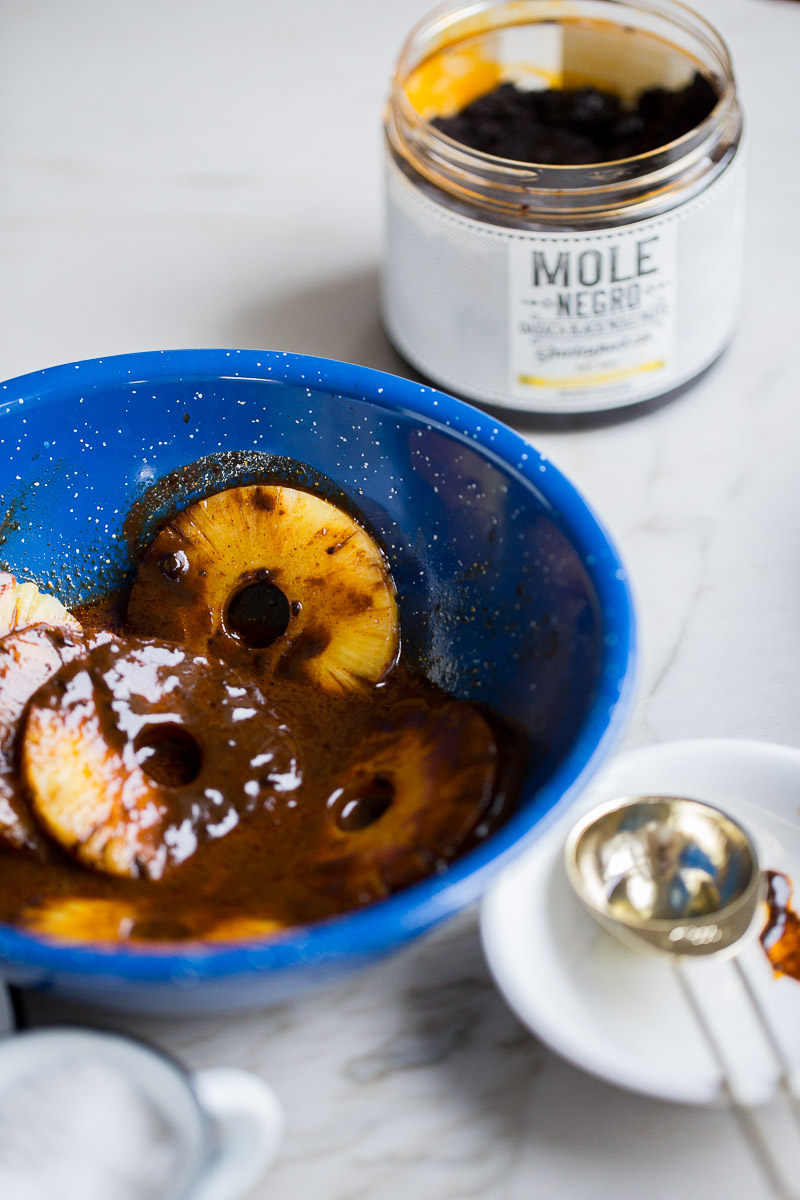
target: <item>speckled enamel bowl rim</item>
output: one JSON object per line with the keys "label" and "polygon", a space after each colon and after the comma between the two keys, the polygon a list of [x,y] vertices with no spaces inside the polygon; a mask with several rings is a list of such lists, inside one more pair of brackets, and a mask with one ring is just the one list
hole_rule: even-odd
{"label": "speckled enamel bowl rim", "polygon": [[292,353],[220,348],[135,353],[59,365],[13,379],[0,385],[0,415],[20,402],[65,403],[79,391],[191,377],[279,382],[374,404],[378,408],[411,416],[462,441],[523,481],[549,504],[584,562],[598,597],[605,629],[600,676],[596,693],[574,742],[547,779],[533,790],[523,788],[520,804],[536,799],[529,811],[522,807],[488,841],[454,862],[445,874],[430,878],[368,908],[305,927],[294,928],[276,938],[220,947],[189,945],[179,950],[108,943],[76,946],[45,941],[0,925],[0,958],[41,971],[80,976],[112,973],[121,980],[152,982],[228,978],[375,957],[479,899],[491,877],[551,821],[586,784],[622,733],[632,699],[635,656],[634,611],[626,574],[608,534],[579,492],[551,463],[516,432],[472,406],[436,389],[384,372],[343,362]]}

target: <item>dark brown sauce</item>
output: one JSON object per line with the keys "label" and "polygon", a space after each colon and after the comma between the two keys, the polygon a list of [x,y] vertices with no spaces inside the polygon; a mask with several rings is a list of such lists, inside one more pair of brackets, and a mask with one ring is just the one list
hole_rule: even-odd
{"label": "dark brown sauce", "polygon": [[768,918],[759,938],[776,976],[786,976],[800,982],[800,916],[792,907],[793,888],[791,880],[784,874],[776,871],[767,871],[767,900]]}
{"label": "dark brown sauce", "polygon": [[610,162],[645,154],[672,143],[700,125],[713,111],[719,97],[710,82],[697,72],[688,86],[675,90],[658,87],[643,92],[632,106],[626,107],[615,93],[593,87],[522,90],[508,82],[477,98],[455,115],[433,119],[434,126],[456,141],[481,152],[508,160],[528,163],[570,165]]}
{"label": "dark brown sauce", "polygon": [[[483,827],[471,820],[472,829],[450,846],[437,829],[425,829],[425,807],[432,790],[425,780],[419,780],[420,809],[409,808],[410,833],[395,845],[380,835],[380,822],[399,798],[393,795],[387,805],[375,806],[375,794],[385,797],[389,789],[383,771],[366,772],[368,784],[341,815],[331,813],[329,799],[357,775],[361,749],[376,737],[376,729],[396,727],[398,711],[405,706],[424,723],[426,715],[454,703],[412,673],[399,666],[386,684],[367,697],[342,699],[285,679],[279,689],[281,710],[303,753],[303,782],[292,803],[265,804],[255,812],[242,815],[237,827],[223,837],[207,839],[187,860],[158,880],[114,878],[57,854],[57,861],[43,863],[20,854],[2,854],[0,877],[0,921],[25,923],[24,911],[41,900],[73,897],[128,900],[136,917],[131,937],[196,937],[217,920],[237,916],[270,918],[287,925],[312,922],[373,902],[438,870],[494,829],[506,814],[516,755],[507,755],[492,802],[483,806]],[[424,762],[440,785],[436,799],[441,806],[458,805],[459,794],[447,795],[452,766],[445,747],[440,755],[433,751]],[[333,845],[327,831],[332,824],[342,831]],[[373,830],[366,856],[358,841]],[[368,810],[362,824],[352,816],[359,806]],[[220,792],[229,793],[228,781],[220,778]]]}
{"label": "dark brown sauce", "polygon": [[[450,862],[494,831],[510,811],[527,754],[521,738],[493,716],[448,696],[401,660],[379,684],[341,696],[309,684],[300,671],[286,669],[265,678],[256,646],[249,676],[244,653],[230,667],[222,663],[201,668],[196,687],[189,674],[178,689],[194,701],[170,724],[172,697],[156,701],[157,722],[151,725],[135,694],[129,703],[115,663],[147,663],[147,642],[124,633],[125,597],[109,597],[75,612],[86,630],[111,630],[119,640],[114,647],[104,644],[78,663],[70,662],[36,693],[36,706],[58,707],[58,694],[93,692],[102,742],[136,765],[165,801],[163,828],[171,845],[196,835],[196,846],[170,855],[158,878],[143,855],[137,877],[114,876],[75,859],[53,843],[46,860],[0,848],[0,921],[38,929],[39,915],[73,899],[114,902],[124,912],[112,937],[163,940],[202,938],[219,923],[237,919],[270,920],[281,926],[306,924],[370,904],[447,867]],[[241,721],[234,752],[227,740],[231,732],[215,707],[213,670],[241,682],[249,704],[262,704],[297,746],[301,780],[284,790],[248,774],[263,740],[255,722]],[[155,672],[141,686],[142,695],[157,688],[163,678]],[[208,794],[219,796],[216,827],[210,822]],[[68,917],[63,933],[83,941],[87,934],[71,929]],[[120,732],[120,710],[127,714],[127,742]]]}
{"label": "dark brown sauce", "polygon": [[110,593],[96,598],[86,604],[77,607],[73,610],[73,614],[85,629],[90,631],[106,630],[116,634],[124,633],[125,623],[126,596],[119,593]]}

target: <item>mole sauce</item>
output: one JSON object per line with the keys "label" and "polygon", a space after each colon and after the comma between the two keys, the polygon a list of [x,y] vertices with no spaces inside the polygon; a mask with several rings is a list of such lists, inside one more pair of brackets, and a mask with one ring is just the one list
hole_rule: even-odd
{"label": "mole sauce", "polygon": [[625,106],[616,94],[594,87],[522,90],[508,81],[474,100],[453,116],[438,116],[431,123],[450,138],[483,153],[518,162],[570,165],[615,161],[641,155],[671,143],[700,125],[711,113],[719,99],[716,91],[698,71],[689,84],[680,89],[652,88],[641,93],[632,106]]}
{"label": "mole sauce", "polygon": [[[192,784],[196,775],[219,792],[220,811],[236,810],[238,823],[219,836],[199,826],[198,847],[159,878],[114,876],[75,860],[53,841],[44,857],[0,848],[0,921],[34,928],[37,907],[74,899],[123,902],[130,915],[120,923],[117,938],[160,940],[200,938],[216,924],[241,917],[274,921],[281,926],[313,922],[369,904],[446,867],[450,860],[490,834],[509,812],[525,756],[519,739],[496,718],[445,694],[402,661],[378,685],[344,695],[333,694],[289,674],[249,680],[248,686],[261,690],[298,748],[302,782],[284,795],[274,791],[249,807],[239,801],[260,742],[256,721],[243,721],[234,756],[227,750],[224,773],[202,757],[228,730],[216,729],[213,703],[202,701],[203,719],[186,725],[199,750],[184,739],[165,739],[151,751],[150,777],[167,788]],[[120,599],[112,597],[75,613],[87,631],[110,629],[122,655],[139,653],[139,668],[146,659],[141,638],[126,638]],[[111,709],[122,702],[112,695],[97,705],[100,738],[118,747],[121,732]],[[113,677],[106,664],[114,658],[103,645],[93,659],[102,676],[100,693]],[[404,757],[396,772],[386,769],[395,735]],[[187,812],[171,808],[171,832],[176,835]],[[79,670],[73,661],[64,668],[66,682]],[[53,679],[36,694],[39,705]]]}
{"label": "mole sauce", "polygon": [[767,897],[768,919],[759,938],[776,975],[785,975],[800,982],[800,917],[791,906],[793,890],[791,881],[785,874],[769,870],[766,874],[768,887]]}

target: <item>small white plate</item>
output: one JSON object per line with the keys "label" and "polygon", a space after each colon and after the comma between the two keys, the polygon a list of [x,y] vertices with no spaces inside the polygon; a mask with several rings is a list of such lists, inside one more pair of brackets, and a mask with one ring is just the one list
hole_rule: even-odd
{"label": "small white plate", "polygon": [[[563,864],[563,846],[568,831],[581,814],[607,800],[633,794],[672,794],[705,801],[728,812],[747,829],[757,848],[762,869],[783,872],[800,889],[800,750],[763,743],[733,740],[695,740],[650,747],[615,758],[566,815],[505,870],[483,900],[481,922],[485,953],[498,985],[524,1024],[565,1057],[600,1077],[632,1090],[677,1102],[712,1105],[726,1102],[721,1068],[699,1026],[673,965],[666,959],[637,955],[600,927],[571,891]],[[711,958],[688,961],[683,974],[717,1038],[735,1095],[743,1104],[762,1104],[774,1095],[783,1072],[754,1013],[735,962]],[[791,1088],[800,1095],[800,981],[775,975],[757,936],[751,937],[737,958],[786,1057]]]}

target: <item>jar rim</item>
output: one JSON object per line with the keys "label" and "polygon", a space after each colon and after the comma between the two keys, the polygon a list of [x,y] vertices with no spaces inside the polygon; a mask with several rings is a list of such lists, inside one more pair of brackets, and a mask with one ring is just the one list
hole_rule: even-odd
{"label": "jar rim", "polygon": [[[471,4],[456,0],[446,0],[415,24],[401,48],[392,78],[386,125],[391,142],[426,178],[448,190],[475,198],[475,187],[492,189],[493,184],[514,193],[517,206],[520,194],[531,196],[567,191],[572,195],[589,195],[634,183],[656,189],[677,169],[684,170],[705,161],[724,127],[740,118],[732,60],[726,41],[707,19],[681,0],[598,0],[601,4],[646,10],[668,19],[679,17],[701,36],[715,57],[717,70],[711,77],[719,93],[716,104],[704,120],[679,137],[643,153],[624,158],[577,164],[543,163],[505,158],[472,148],[442,132],[413,105],[404,88],[409,74],[426,56],[409,66],[407,57],[420,40],[447,19],[505,7],[509,0],[479,0]],[[521,19],[517,3],[514,22],[499,22],[493,29],[548,23],[566,24],[571,20],[581,20],[573,1],[560,18],[546,0],[541,15],[534,15],[538,0],[528,0],[531,12]],[[457,45],[475,35],[468,33],[436,46],[434,53]],[[624,25],[622,17],[608,24]]]}

